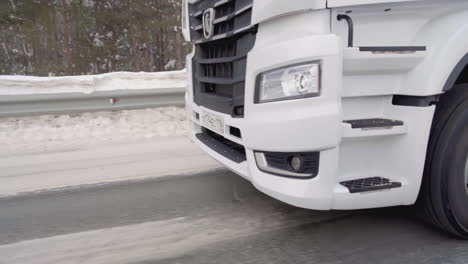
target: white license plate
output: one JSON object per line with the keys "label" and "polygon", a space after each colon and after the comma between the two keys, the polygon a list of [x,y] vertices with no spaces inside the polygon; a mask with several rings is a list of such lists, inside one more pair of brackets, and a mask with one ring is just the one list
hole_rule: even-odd
{"label": "white license plate", "polygon": [[207,112],[202,112],[202,125],[207,128],[216,132],[221,133],[219,134],[224,134],[224,118]]}

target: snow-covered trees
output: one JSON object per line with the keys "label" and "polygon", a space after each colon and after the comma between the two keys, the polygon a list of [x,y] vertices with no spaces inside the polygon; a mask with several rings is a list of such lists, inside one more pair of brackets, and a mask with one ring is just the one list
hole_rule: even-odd
{"label": "snow-covered trees", "polygon": [[0,2],[0,74],[21,74],[42,76],[53,75],[71,75],[94,74],[115,71],[157,71],[179,69],[183,67],[185,54],[189,51],[189,45],[184,43],[180,31],[180,10],[181,0],[11,0]]}

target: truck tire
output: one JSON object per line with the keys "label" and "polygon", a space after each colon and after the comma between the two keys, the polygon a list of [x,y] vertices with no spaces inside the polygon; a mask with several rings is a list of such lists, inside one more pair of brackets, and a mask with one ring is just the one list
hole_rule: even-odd
{"label": "truck tire", "polygon": [[422,185],[417,205],[421,210],[423,218],[430,223],[459,238],[468,239],[468,84],[454,86],[447,94],[442,95],[437,107],[432,126],[428,148]]}

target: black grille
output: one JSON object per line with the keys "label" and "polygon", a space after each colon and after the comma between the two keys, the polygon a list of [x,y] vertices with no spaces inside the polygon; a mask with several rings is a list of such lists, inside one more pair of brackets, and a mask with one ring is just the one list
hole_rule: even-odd
{"label": "black grille", "polygon": [[[195,44],[195,55],[193,61],[193,92],[195,103],[216,111],[228,114],[234,117],[243,117],[245,86],[246,64],[247,53],[253,48],[255,41],[256,28],[251,26],[252,0],[203,0],[195,4],[190,5],[191,36]],[[208,39],[204,39],[202,21],[203,12],[211,6],[215,9],[214,35]]]}
{"label": "black grille", "polygon": [[246,155],[244,147],[217,134],[207,129],[203,129],[203,133],[196,134],[197,139],[198,139],[213,150],[219,154],[237,163],[241,163],[246,161]]}

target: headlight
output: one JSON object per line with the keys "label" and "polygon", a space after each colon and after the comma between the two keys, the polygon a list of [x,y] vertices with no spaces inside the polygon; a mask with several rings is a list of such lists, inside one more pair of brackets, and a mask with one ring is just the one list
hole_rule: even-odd
{"label": "headlight", "polygon": [[284,100],[295,99],[318,96],[320,93],[320,62],[309,62],[311,63],[298,64],[277,69],[260,74],[257,81],[257,86],[256,103],[261,103]]}

